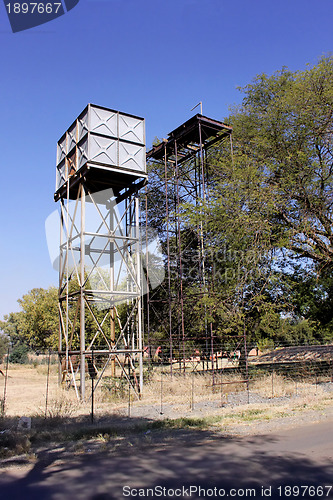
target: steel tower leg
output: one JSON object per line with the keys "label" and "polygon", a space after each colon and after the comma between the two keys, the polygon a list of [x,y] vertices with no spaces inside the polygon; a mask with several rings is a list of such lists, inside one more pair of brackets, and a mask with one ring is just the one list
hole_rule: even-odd
{"label": "steel tower leg", "polygon": [[81,230],[80,239],[80,395],[82,400],[86,399],[85,398],[85,189],[83,183],[81,186],[81,219],[80,232]]}

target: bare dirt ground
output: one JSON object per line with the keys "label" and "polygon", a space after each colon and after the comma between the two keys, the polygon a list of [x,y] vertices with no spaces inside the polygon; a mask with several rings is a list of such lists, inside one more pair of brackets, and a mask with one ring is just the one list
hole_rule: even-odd
{"label": "bare dirt ground", "polygon": [[8,463],[0,474],[0,496],[5,499],[46,499],[63,500],[72,499],[95,500],[143,497],[158,498],[214,498],[228,497],[241,498],[249,496],[253,498],[333,498],[332,484],[333,480],[333,434],[332,429],[333,416],[319,423],[303,425],[293,429],[275,430],[273,420],[271,429],[259,434],[243,436],[216,430],[182,430],[142,432],[128,437],[117,447],[114,440],[96,444],[96,440],[86,441],[74,450],[61,445],[50,445],[39,450],[35,457],[28,462],[19,458],[13,459],[10,468]]}
{"label": "bare dirt ground", "polygon": [[[333,399],[332,384],[314,387],[306,386],[295,395],[285,387],[275,385],[276,397],[272,398],[270,387],[262,387],[248,394],[242,388],[226,396],[208,391],[206,385],[202,391],[191,392],[191,385],[182,388],[171,386],[162,391],[162,401],[156,385],[147,391],[147,398],[142,401],[120,401],[111,403],[100,395],[96,402],[95,431],[91,437],[84,436],[73,440],[50,439],[33,443],[25,453],[0,460],[0,499],[100,500],[143,497],[158,498],[219,498],[224,497],[245,498],[333,498]],[[11,367],[7,389],[8,412],[13,426],[19,415],[32,415],[32,424],[45,410],[46,382],[46,367]],[[49,409],[66,417],[64,431],[78,415],[89,414],[89,405],[79,405],[72,396],[58,392],[56,371],[53,369],[49,382]]]}
{"label": "bare dirt ground", "polygon": [[[249,392],[243,384],[234,384],[212,387],[211,378],[207,375],[196,377],[167,377],[158,373],[144,387],[143,399],[139,400],[125,385],[123,393],[104,390],[100,387],[96,391],[94,399],[94,413],[96,421],[103,420],[105,416],[141,418],[151,420],[174,419],[184,417],[202,419],[223,416],[223,426],[235,426],[238,422],[246,428],[249,421],[253,423],[258,420],[267,422],[274,418],[297,423],[303,410],[313,410],[319,417],[322,410],[328,411],[333,405],[333,382],[326,380],[315,385],[312,381],[295,382],[275,374],[273,380],[269,375],[250,383]],[[5,413],[7,417],[18,418],[22,416],[29,416],[33,419],[41,416],[70,418],[90,414],[91,410],[90,387],[87,379],[87,400],[84,404],[78,401],[74,389],[66,390],[60,388],[58,384],[57,366],[52,365],[49,372],[47,365],[10,365],[5,389],[5,377],[0,377],[0,398],[5,395]]]}

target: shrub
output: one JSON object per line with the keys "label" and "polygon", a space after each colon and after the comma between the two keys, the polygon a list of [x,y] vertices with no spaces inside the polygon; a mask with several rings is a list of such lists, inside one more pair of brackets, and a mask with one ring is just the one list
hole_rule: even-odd
{"label": "shrub", "polygon": [[22,344],[18,344],[20,345],[15,346],[9,356],[9,362],[13,363],[24,364],[29,362],[28,355],[29,349],[26,345]]}

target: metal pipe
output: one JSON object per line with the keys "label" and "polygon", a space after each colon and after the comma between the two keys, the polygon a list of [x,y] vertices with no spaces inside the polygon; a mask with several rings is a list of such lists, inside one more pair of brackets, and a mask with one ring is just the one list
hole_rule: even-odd
{"label": "metal pipe", "polygon": [[68,355],[68,351],[69,345],[68,347],[69,325],[69,248],[70,244],[69,237],[69,185],[68,168],[68,164],[66,159],[67,171],[67,185],[66,187],[67,193],[66,210],[67,208],[66,217],[66,275],[66,329],[65,333],[66,351],[66,362],[65,360],[66,366],[66,372],[68,372],[69,364]]}
{"label": "metal pipe", "polygon": [[[206,199],[205,180],[204,175],[205,177],[203,157],[202,134],[201,125],[199,121],[199,128],[200,166],[201,180],[200,193],[203,200],[203,204],[201,201],[200,206],[205,206]],[[203,224],[203,212],[201,207],[200,214],[201,215],[200,222],[200,238],[201,258],[202,280],[203,291],[205,295],[207,291],[206,288],[205,263],[205,251],[204,247]],[[206,346],[207,364],[207,370],[208,368],[209,361],[208,352],[209,352],[208,345],[208,334],[207,311],[207,307],[205,303],[204,308],[205,337]],[[199,178],[200,180],[200,173]]]}
{"label": "metal pipe", "polygon": [[[114,297],[113,293],[114,289],[114,243],[113,239],[109,237],[110,249],[110,292],[112,292],[110,299],[111,303],[110,312],[110,339],[111,347],[115,347],[115,312]],[[114,204],[110,199],[109,222],[109,235],[113,234],[114,230]],[[115,377],[116,374],[115,359],[111,357],[111,376]]]}
{"label": "metal pipe", "polygon": [[137,193],[135,199],[136,223],[137,251],[136,252],[137,276],[137,281],[139,289],[137,290],[139,294],[137,301],[137,317],[138,337],[139,359],[139,381],[140,395],[143,391],[143,366],[142,343],[142,312],[141,303],[142,299],[141,294],[141,258],[140,237],[139,233],[140,229],[139,222],[139,196]]}
{"label": "metal pipe", "polygon": [[147,291],[146,296],[147,296],[146,300],[147,306],[147,334],[148,356],[148,362],[150,367],[151,360],[151,356],[150,333],[150,295],[149,282],[150,284],[149,277],[149,263],[148,240],[148,189],[146,184],[145,189],[145,210],[146,238],[146,273],[147,279],[146,277]]}
{"label": "metal pipe", "polygon": [[169,340],[170,346],[169,344],[170,364],[170,374],[172,378],[173,372],[172,364],[173,354],[172,329],[172,308],[171,285],[171,281],[170,258],[170,248],[169,225],[169,210],[168,195],[167,172],[167,167],[166,144],[164,147],[164,156],[165,178],[165,190],[166,212],[166,217],[167,239],[167,259],[168,281],[168,297],[169,319]]}
{"label": "metal pipe", "polygon": [[86,399],[85,398],[85,292],[84,288],[85,274],[85,206],[85,189],[84,184],[81,184],[81,215],[80,238],[81,243],[80,254],[80,395],[82,400]]}
{"label": "metal pipe", "polygon": [[184,311],[183,286],[183,281],[182,258],[181,235],[181,229],[180,216],[179,209],[180,211],[179,196],[179,175],[178,162],[177,145],[177,141],[175,141],[175,160],[177,196],[176,200],[177,200],[176,212],[177,214],[178,240],[178,247],[179,269],[180,291],[181,320],[182,347],[183,349],[183,369],[184,375],[186,370],[185,341]]}
{"label": "metal pipe", "polygon": [[63,229],[64,225],[63,204],[65,200],[61,199],[60,224],[60,244],[59,267],[59,275],[58,298],[58,316],[59,320],[58,335],[58,384],[60,385],[62,381],[62,371],[61,367],[62,363],[61,359],[62,345],[62,332],[63,328],[62,317],[62,309],[61,302],[60,298],[62,289],[62,278],[63,256],[63,247],[62,249],[63,241]]}

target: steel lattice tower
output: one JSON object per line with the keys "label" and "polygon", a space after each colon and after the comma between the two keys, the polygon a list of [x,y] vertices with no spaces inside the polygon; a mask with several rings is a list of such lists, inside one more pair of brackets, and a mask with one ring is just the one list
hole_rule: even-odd
{"label": "steel lattice tower", "polygon": [[142,392],[142,281],[138,191],[147,181],[145,154],[145,126],[142,118],[94,105],[89,104],[59,140],[57,150],[57,175],[55,201],[60,201],[61,209],[59,267],[59,360],[61,380],[73,385],[79,398],[84,399],[86,394],[85,385],[87,373],[95,380],[95,388],[109,368],[112,376],[120,374],[126,378],[138,395]]}
{"label": "steel lattice tower", "polygon": [[[154,290],[147,295],[147,335],[149,344],[150,332],[150,319],[157,318],[169,340],[169,348],[170,370],[172,374],[172,362],[174,358],[174,349],[178,349],[179,370],[185,372],[186,345],[188,341],[185,323],[185,305],[193,299],[193,294],[184,290],[184,265],[187,260],[187,266],[194,273],[200,297],[212,293],[212,276],[207,276],[204,221],[203,217],[191,236],[196,246],[196,255],[189,255],[191,240],[184,241],[184,231],[186,225],[182,219],[182,203],[190,203],[199,209],[205,203],[209,194],[209,169],[214,167],[209,163],[209,152],[216,145],[224,145],[229,141],[232,149],[232,128],[221,122],[205,116],[197,114],[168,134],[168,137],[148,151],[147,160],[151,166],[152,178],[156,165],[159,172],[157,189],[160,193],[164,193],[163,228],[165,242],[167,277],[164,287],[168,301],[168,314],[162,318],[160,312],[163,303]],[[205,359],[214,359],[214,332],[211,323],[205,322]],[[177,289],[171,290],[171,273]],[[153,198],[150,194],[150,203],[154,204]],[[202,317],[207,316],[206,311],[202,311]],[[173,254],[170,248],[173,243]],[[214,365],[212,361],[212,369],[214,373]]]}

